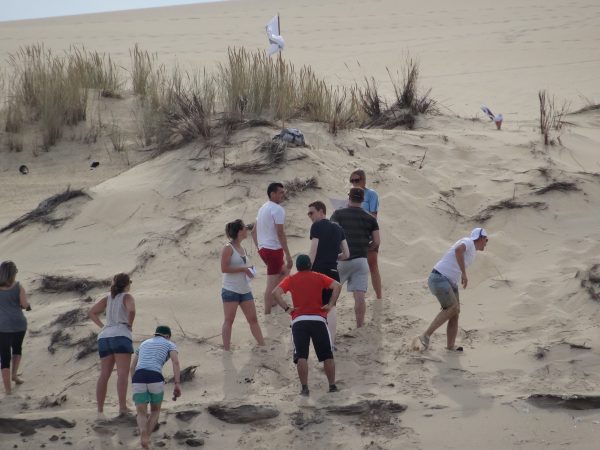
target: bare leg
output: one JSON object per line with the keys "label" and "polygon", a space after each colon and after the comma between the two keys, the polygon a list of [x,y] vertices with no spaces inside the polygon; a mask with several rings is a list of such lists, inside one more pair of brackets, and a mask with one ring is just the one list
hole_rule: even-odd
{"label": "bare leg", "polygon": [[119,354],[114,354],[115,358],[117,370],[117,389],[119,404],[119,410],[120,414],[127,413],[130,411],[127,405],[127,393],[131,360],[131,354],[125,353],[121,353]]}
{"label": "bare leg", "polygon": [[332,308],[331,308],[327,315],[327,325],[329,330],[331,341],[332,347],[335,347],[336,331],[337,319],[337,315],[336,308],[334,307]]}
{"label": "bare leg", "polygon": [[265,344],[261,329],[257,319],[256,308],[253,300],[251,301],[244,301],[240,303],[240,307],[242,310],[250,327],[251,332],[257,342],[259,346],[264,346]]}
{"label": "bare leg", "polygon": [[458,303],[455,303],[450,307],[446,309],[439,312],[430,325],[426,331],[424,336],[430,337],[433,333],[436,330],[445,323],[445,322],[458,315],[459,309]]}
{"label": "bare leg", "polygon": [[300,381],[302,385],[307,385],[308,375],[308,366],[307,359],[298,359],[297,366],[297,370],[299,378]]}
{"label": "bare leg", "polygon": [[276,275],[267,275],[267,280],[265,292],[264,296],[265,312],[266,315],[271,313],[272,306],[275,306],[275,300],[272,294],[272,292],[281,280],[282,276],[278,274]]}
{"label": "bare leg", "polygon": [[150,437],[156,427],[159,419],[161,407],[161,403],[156,404],[150,404],[150,415],[147,423],[147,427],[148,439],[150,439]]}
{"label": "bare leg", "polygon": [[324,368],[328,381],[330,385],[335,384],[335,366],[334,359],[328,359],[324,361]]}
{"label": "bare leg", "polygon": [[148,432],[148,424],[149,424],[147,408],[147,404],[136,404],[137,416],[137,422],[140,434],[141,446],[146,449],[149,448],[150,435]]}
{"label": "bare leg", "polygon": [[447,349],[454,349],[456,338],[458,333],[458,329],[459,311],[457,314],[448,320],[447,329]]}
{"label": "bare leg", "polygon": [[97,384],[96,389],[97,407],[98,413],[102,413],[104,406],[107,390],[108,381],[112,373],[115,363],[115,359],[114,355],[110,355],[100,359],[101,365],[100,370],[101,370],[99,378]]}
{"label": "bare leg", "polygon": [[378,252],[374,251],[369,251],[367,258],[369,266],[371,277],[372,286],[375,291],[377,300],[382,298],[382,286],[381,277],[378,266]]}
{"label": "bare leg", "polygon": [[4,368],[2,369],[1,370],[2,378],[6,394],[11,394],[12,390],[11,389],[11,375],[10,368]]}
{"label": "bare leg", "polygon": [[13,355],[11,365],[12,363],[12,380],[17,384],[22,384],[23,380],[18,377],[18,370],[21,360],[21,355]]}
{"label": "bare leg", "polygon": [[230,349],[231,336],[232,332],[232,327],[236,314],[238,306],[238,302],[223,302],[224,316],[224,320],[222,328],[222,334],[223,346],[225,351],[229,351]]}
{"label": "bare leg", "polygon": [[357,328],[363,327],[366,310],[365,296],[365,292],[359,291],[354,291],[353,293],[355,301],[355,312],[356,318]]}

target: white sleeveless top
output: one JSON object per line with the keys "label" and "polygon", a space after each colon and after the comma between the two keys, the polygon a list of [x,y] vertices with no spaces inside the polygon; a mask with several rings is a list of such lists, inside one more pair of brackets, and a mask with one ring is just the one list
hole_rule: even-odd
{"label": "white sleeveless top", "polygon": [[127,309],[124,304],[124,299],[125,293],[120,293],[114,298],[109,294],[107,298],[106,315],[106,322],[104,327],[98,335],[98,339],[103,338],[116,337],[120,336],[132,339],[132,333],[128,326],[128,314]]}
{"label": "white sleeveless top", "polygon": [[[239,272],[235,273],[223,273],[223,281],[222,288],[239,294],[243,294],[251,292],[251,288],[246,277],[245,272]],[[240,255],[238,251],[230,244],[229,245],[233,251],[231,257],[230,266],[235,268],[240,267],[247,267],[249,264],[249,258],[246,251],[244,250],[245,255]]]}

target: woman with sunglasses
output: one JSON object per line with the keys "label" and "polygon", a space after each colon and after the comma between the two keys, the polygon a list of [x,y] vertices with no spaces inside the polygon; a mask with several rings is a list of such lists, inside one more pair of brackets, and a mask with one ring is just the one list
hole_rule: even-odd
{"label": "woman with sunglasses", "polygon": [[254,269],[250,262],[246,251],[241,243],[248,235],[248,227],[239,219],[226,224],[225,232],[230,241],[223,248],[221,254],[221,271],[223,275],[223,281],[221,294],[224,312],[224,320],[222,328],[222,336],[224,351],[230,351],[232,327],[238,307],[242,310],[250,327],[252,334],[260,346],[265,345],[261,329],[258,323],[256,310],[253,296],[249,282],[255,275]]}
{"label": "woman with sunglasses", "polygon": [[[114,276],[110,293],[99,300],[93,305],[88,314],[89,318],[97,325],[102,328],[98,336],[98,350],[101,361],[101,370],[96,389],[98,416],[102,418],[107,389],[107,385],[115,365],[117,370],[117,388],[120,416],[129,412],[126,401],[131,358],[134,351],[132,340],[132,327],[136,313],[134,297],[129,293],[132,283],[128,274],[120,273]],[[106,325],[102,322],[98,315],[106,311]]]}
{"label": "woman with sunglasses", "polygon": [[[350,176],[350,182],[353,187],[357,187],[364,190],[364,199],[361,207],[367,212],[377,218],[379,206],[379,199],[376,191],[366,187],[366,176],[365,171],[361,169],[357,169],[352,172]],[[382,286],[381,277],[378,266],[378,247],[374,247],[369,249],[367,258],[370,272],[372,285],[375,291],[377,300],[382,298]]]}

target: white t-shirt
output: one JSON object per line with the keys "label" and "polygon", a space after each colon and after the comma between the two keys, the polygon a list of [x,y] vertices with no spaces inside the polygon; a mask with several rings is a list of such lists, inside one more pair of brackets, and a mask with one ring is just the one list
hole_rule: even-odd
{"label": "white t-shirt", "polygon": [[256,220],[258,247],[259,249],[264,248],[275,250],[282,248],[277,234],[276,225],[283,225],[285,221],[285,211],[283,207],[278,204],[271,201],[268,201],[259,209]]}
{"label": "white t-shirt", "polygon": [[473,240],[467,237],[456,242],[436,264],[433,268],[446,277],[455,285],[457,285],[461,279],[461,271],[457,261],[455,251],[458,246],[465,243],[466,249],[464,256],[465,269],[473,263],[476,255],[476,249]]}

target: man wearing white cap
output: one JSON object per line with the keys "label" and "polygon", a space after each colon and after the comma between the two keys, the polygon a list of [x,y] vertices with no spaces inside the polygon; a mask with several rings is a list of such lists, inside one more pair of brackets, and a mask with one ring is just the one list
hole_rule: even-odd
{"label": "man wearing white cap", "polygon": [[447,350],[462,351],[462,347],[455,347],[455,342],[458,330],[458,321],[460,309],[458,286],[459,279],[463,288],[467,287],[468,280],[466,270],[473,262],[477,251],[483,251],[488,241],[488,236],[486,230],[478,227],[472,230],[470,237],[463,238],[456,242],[436,264],[429,276],[428,283],[429,288],[441,304],[442,309],[425,332],[418,337],[425,350],[429,347],[430,338],[434,331],[447,322]]}

